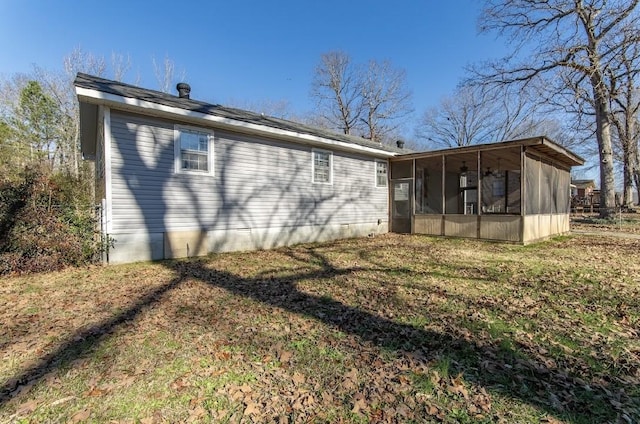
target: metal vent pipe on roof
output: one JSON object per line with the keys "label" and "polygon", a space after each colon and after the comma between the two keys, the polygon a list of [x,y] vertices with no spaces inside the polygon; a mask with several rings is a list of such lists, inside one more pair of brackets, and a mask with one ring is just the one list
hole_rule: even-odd
{"label": "metal vent pipe on roof", "polygon": [[188,99],[190,98],[190,94],[191,88],[189,84],[185,83],[178,83],[176,86],[178,93],[179,98],[183,98]]}

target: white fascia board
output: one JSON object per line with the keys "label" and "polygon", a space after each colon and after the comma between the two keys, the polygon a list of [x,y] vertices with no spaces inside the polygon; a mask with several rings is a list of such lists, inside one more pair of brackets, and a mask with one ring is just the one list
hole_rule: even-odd
{"label": "white fascia board", "polygon": [[103,107],[103,112],[102,116],[103,122],[103,141],[104,179],[105,189],[106,211],[106,230],[108,234],[113,232],[113,223],[112,219],[113,215],[112,174],[112,138],[111,115],[110,107]]}
{"label": "white fascia board", "polygon": [[252,134],[264,135],[301,144],[306,144],[328,148],[332,147],[341,150],[371,154],[380,157],[394,157],[398,153],[391,152],[303,133],[280,129],[212,115],[128,97],[121,96],[76,86],[76,93],[80,101],[116,106],[117,108],[155,116],[175,119],[180,118],[196,122],[199,121],[242,132]]}

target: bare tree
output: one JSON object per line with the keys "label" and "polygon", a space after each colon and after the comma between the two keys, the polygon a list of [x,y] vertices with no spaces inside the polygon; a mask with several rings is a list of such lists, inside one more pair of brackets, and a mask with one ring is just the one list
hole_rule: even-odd
{"label": "bare tree", "polygon": [[404,118],[411,112],[411,94],[406,87],[406,75],[404,70],[396,69],[387,61],[382,62],[370,61],[366,67],[353,64],[350,57],[344,52],[334,51],[322,55],[320,63],[316,68],[312,84],[311,96],[317,101],[319,115],[313,119],[314,123],[349,134],[365,137],[375,141],[382,141],[392,135]]}
{"label": "bare tree", "polygon": [[416,135],[433,147],[441,147],[445,148],[500,141],[542,134],[543,128],[543,121],[535,118],[536,106],[525,92],[509,93],[506,87],[493,87],[478,85],[464,85],[457,88],[453,95],[442,99],[438,106],[427,110],[423,115],[416,130]]}
{"label": "bare tree", "polygon": [[341,130],[344,134],[354,134],[354,130],[362,117],[362,107],[359,70],[353,64],[349,55],[340,51],[332,51],[322,55],[319,63],[316,67],[312,83],[311,96],[316,100],[319,114],[318,123],[326,122],[328,127]]}
{"label": "bare tree", "polygon": [[152,62],[154,69],[154,73],[159,86],[159,90],[165,93],[170,93],[172,90],[176,79],[184,81],[186,72],[183,70],[177,77],[175,74],[175,62],[166,54],[164,60],[159,64],[153,56],[152,58]]}
{"label": "bare tree", "polygon": [[[77,46],[73,51],[63,58],[63,71],[51,71],[37,66],[28,74],[14,74],[9,79],[0,79],[0,121],[10,126],[11,132],[4,136],[3,155],[10,149],[21,154],[26,150],[43,151],[56,171],[64,171],[76,177],[80,176],[81,172],[90,172],[91,164],[80,162],[79,129],[79,110],[73,82],[78,72],[102,76],[107,72],[106,59],[86,52]],[[114,53],[110,56],[114,79],[122,80],[131,66],[130,56]],[[170,84],[173,77],[174,63],[167,57],[165,61],[165,69],[172,72],[162,75]],[[31,133],[18,126],[20,122],[30,125]],[[33,139],[27,147],[29,139]]]}
{"label": "bare tree", "polygon": [[123,81],[127,72],[131,69],[131,58],[127,53],[126,58],[123,54],[119,53],[112,52],[111,57],[111,63],[113,70],[113,79],[117,81]]}
{"label": "bare tree", "polygon": [[580,148],[583,141],[578,134],[576,134],[572,127],[572,121],[569,116],[565,115],[557,116],[549,115],[547,116],[540,116],[534,126],[535,130],[526,136],[540,135],[544,135],[555,142],[565,147],[577,150]]}
{"label": "bare tree", "polygon": [[406,72],[402,69],[396,69],[387,61],[379,62],[371,60],[360,81],[360,87],[362,110],[361,122],[365,125],[365,137],[373,141],[383,141],[398,128],[404,118],[413,111],[411,104],[411,93],[406,86]]}
{"label": "bare tree", "polygon": [[[640,127],[638,121],[638,114],[640,110],[640,93],[637,86],[637,81],[640,74],[640,44],[624,41],[625,46],[616,57],[616,62],[607,68],[607,79],[609,84],[611,116],[611,121],[613,125],[614,145],[616,157],[623,164],[623,205],[631,206],[633,202],[633,191],[634,181],[640,195],[640,169],[638,151],[638,145],[640,138]],[[624,33],[623,38],[633,38],[633,34]]]}
{"label": "bare tree", "polygon": [[425,111],[418,125],[416,132],[417,137],[424,140],[434,148],[446,148],[464,146],[486,142],[490,138],[491,129],[488,124],[491,117],[490,110],[481,94],[484,91],[480,88],[466,86],[458,88],[452,96],[448,96],[442,99],[437,107],[433,107]]}
{"label": "bare tree", "polygon": [[65,116],[68,117],[64,127],[65,138],[65,146],[70,149],[66,157],[71,161],[71,168],[75,176],[79,176],[80,165],[79,161],[80,153],[79,145],[80,143],[79,112],[73,81],[77,74],[81,72],[103,77],[107,68],[104,57],[99,57],[84,51],[77,46],[72,52],[63,58],[64,74],[57,74],[40,69],[40,80],[44,81],[50,92],[52,92]]}
{"label": "bare tree", "polygon": [[79,151],[79,114],[75,92],[73,89],[72,78],[61,72],[48,71],[42,68],[35,66],[33,73],[34,78],[43,88],[45,92],[54,102],[56,111],[57,118],[54,125],[57,136],[57,140],[53,156],[59,167],[78,177],[79,163],[80,158]]}
{"label": "bare tree", "polygon": [[[606,68],[623,46],[619,36],[625,29],[638,27],[638,16],[636,8],[640,0],[488,0],[480,21],[482,31],[496,31],[500,34],[509,36],[514,48],[514,54],[497,62],[489,63],[487,68],[475,71],[477,79],[485,83],[504,84],[526,84],[538,78],[546,78],[547,91],[560,92],[570,89],[577,99],[588,97],[595,117],[595,135],[597,140],[600,166],[601,196],[600,216],[607,217],[612,214],[615,203],[615,187],[609,94],[606,83]],[[516,54],[520,51],[531,51],[528,57],[521,58]]]}
{"label": "bare tree", "polygon": [[80,47],[76,47],[67,55],[63,59],[63,67],[66,74],[74,77],[79,72],[91,74],[97,76],[103,76],[106,71],[106,64],[103,57],[96,56],[91,53],[83,51]]}
{"label": "bare tree", "polygon": [[20,98],[20,94],[22,90],[27,84],[29,81],[34,79],[33,76],[22,73],[16,73],[5,78],[0,79],[0,117],[4,118],[5,120],[13,115],[18,107]]}
{"label": "bare tree", "polygon": [[554,138],[558,122],[547,114],[541,113],[541,106],[532,91],[525,88],[513,90],[508,87],[484,87],[488,90],[487,100],[492,109],[490,120],[493,130],[492,139],[499,141],[544,135]]}

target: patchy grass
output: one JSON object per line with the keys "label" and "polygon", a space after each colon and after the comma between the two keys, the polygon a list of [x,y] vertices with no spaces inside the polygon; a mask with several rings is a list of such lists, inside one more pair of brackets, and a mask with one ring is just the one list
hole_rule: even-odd
{"label": "patchy grass", "polygon": [[300,246],[260,252],[221,254],[193,260],[87,268],[5,279],[0,286],[0,385],[0,422],[303,422],[590,423],[640,421],[640,269],[638,240],[580,236],[564,237],[526,247],[482,242],[389,234],[381,237]]}
{"label": "patchy grass", "polygon": [[610,219],[602,219],[596,214],[585,213],[583,214],[576,214],[571,216],[571,228],[576,230],[591,231],[613,231],[625,233],[638,234],[640,235],[640,213],[631,213],[615,214],[615,216]]}

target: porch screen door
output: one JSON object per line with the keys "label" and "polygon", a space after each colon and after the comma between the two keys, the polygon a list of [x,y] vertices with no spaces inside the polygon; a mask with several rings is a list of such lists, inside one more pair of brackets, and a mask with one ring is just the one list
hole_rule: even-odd
{"label": "porch screen door", "polygon": [[391,232],[400,233],[411,233],[411,223],[413,191],[413,179],[404,179],[400,180],[391,180]]}

